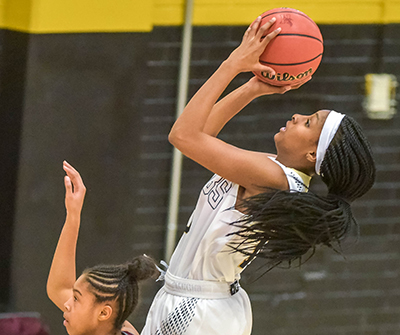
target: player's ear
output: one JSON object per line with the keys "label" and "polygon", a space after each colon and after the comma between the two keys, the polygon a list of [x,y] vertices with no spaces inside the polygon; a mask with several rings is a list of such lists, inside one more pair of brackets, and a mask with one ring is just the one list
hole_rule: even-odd
{"label": "player's ear", "polygon": [[316,152],[312,151],[308,152],[307,151],[306,157],[307,161],[309,161],[311,163],[315,164],[316,160]]}
{"label": "player's ear", "polygon": [[98,320],[101,321],[105,321],[109,320],[113,312],[113,308],[108,304],[104,304],[100,310],[98,316]]}

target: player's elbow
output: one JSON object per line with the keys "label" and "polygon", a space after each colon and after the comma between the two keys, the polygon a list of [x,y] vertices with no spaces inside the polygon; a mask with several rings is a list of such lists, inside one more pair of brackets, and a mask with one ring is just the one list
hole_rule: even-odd
{"label": "player's elbow", "polygon": [[197,148],[201,147],[204,141],[206,134],[200,131],[196,131],[195,129],[188,129],[187,127],[179,126],[174,125],[169,134],[168,139],[171,144],[178,150],[182,152],[186,156],[190,157],[190,153]]}
{"label": "player's elbow", "polygon": [[51,301],[55,303],[59,295],[60,290],[54,285],[51,280],[48,280],[46,286],[46,292],[48,297]]}
{"label": "player's elbow", "polygon": [[177,142],[178,142],[178,138],[175,132],[171,131],[168,136],[168,140],[170,143],[170,145],[171,143],[174,147]]}
{"label": "player's elbow", "polygon": [[181,150],[190,138],[188,134],[184,131],[178,127],[176,127],[174,126],[171,130],[168,137],[169,142],[176,148],[179,150]]}
{"label": "player's elbow", "polygon": [[49,299],[53,301],[54,295],[55,295],[55,291],[53,287],[49,282],[48,280],[46,287],[46,292]]}

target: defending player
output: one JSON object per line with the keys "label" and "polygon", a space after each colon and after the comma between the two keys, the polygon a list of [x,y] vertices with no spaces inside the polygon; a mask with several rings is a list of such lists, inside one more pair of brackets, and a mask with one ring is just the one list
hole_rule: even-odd
{"label": "defending player", "polygon": [[47,284],[47,292],[49,297],[64,313],[64,324],[69,335],[82,335],[86,334],[97,335],[139,335],[135,329],[126,319],[133,311],[138,303],[138,295],[139,291],[138,282],[151,277],[158,273],[152,260],[146,256],[140,256],[127,263],[119,265],[98,265],[85,270],[80,277],[76,279],[75,261],[76,257],[76,246],[80,224],[80,217],[86,190],[80,175],[70,164],[64,161],[63,168],[67,174],[64,179],[66,191],[65,202],[67,213],[66,220],[57,245],[50,271]]}

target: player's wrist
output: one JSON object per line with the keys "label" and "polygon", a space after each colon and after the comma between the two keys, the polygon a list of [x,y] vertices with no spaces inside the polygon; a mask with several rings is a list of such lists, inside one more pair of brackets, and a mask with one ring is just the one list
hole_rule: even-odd
{"label": "player's wrist", "polygon": [[67,221],[76,222],[80,222],[81,214],[81,210],[75,209],[67,209],[66,218]]}
{"label": "player's wrist", "polygon": [[241,92],[248,97],[249,100],[252,100],[263,95],[262,91],[260,90],[258,86],[250,82],[246,82],[248,83],[243,84],[241,88]]}
{"label": "player's wrist", "polygon": [[234,76],[238,75],[239,73],[244,72],[242,68],[239,66],[238,62],[233,59],[233,58],[230,57],[227,59],[221,64],[220,69],[224,70],[225,71]]}

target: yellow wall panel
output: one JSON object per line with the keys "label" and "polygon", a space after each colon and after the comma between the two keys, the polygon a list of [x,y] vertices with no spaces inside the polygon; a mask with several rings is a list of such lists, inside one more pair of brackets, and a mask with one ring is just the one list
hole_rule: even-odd
{"label": "yellow wall panel", "polygon": [[[195,25],[247,25],[258,15],[267,10],[278,7],[290,7],[298,9],[304,12],[311,17],[318,23],[325,24],[359,24],[382,23],[400,23],[400,0],[312,0],[296,1],[294,0],[282,1],[238,0],[195,0],[195,5],[193,17],[193,21]],[[179,25],[183,23],[184,3],[182,0],[154,0],[154,25]]]}
{"label": "yellow wall panel", "polygon": [[33,9],[33,17],[31,23],[31,32],[41,33],[43,32],[82,31],[89,32],[94,31],[98,32],[117,31],[150,31],[152,28],[152,0],[143,1],[139,0],[81,0],[34,0],[35,5]]}
{"label": "yellow wall panel", "polygon": [[196,25],[248,25],[259,15],[264,11],[260,6],[254,5],[242,5],[238,6],[214,5],[213,7],[207,6],[198,6],[194,12],[193,19],[193,23]]}
{"label": "yellow wall panel", "polygon": [[152,16],[153,4],[152,0],[79,0],[5,0],[5,17],[3,27],[11,29],[26,31],[34,33],[82,32],[108,32],[151,31],[152,27]]}
{"label": "yellow wall panel", "polygon": [[393,23],[395,22],[400,23],[400,0],[391,0],[385,2],[384,12],[383,17],[383,22],[386,23]]}
{"label": "yellow wall panel", "polygon": [[[356,1],[285,1],[286,7],[290,7],[298,9],[305,13],[318,23],[351,23],[355,24],[364,23],[377,23],[382,21],[382,4],[378,1]],[[199,25],[223,25],[248,24],[264,11],[278,7],[282,7],[282,1],[268,2],[268,6],[263,3],[257,3],[256,1],[231,3],[227,4],[222,1],[212,3],[211,0],[198,0],[194,13],[194,24]]]}
{"label": "yellow wall panel", "polygon": [[[10,29],[38,33],[89,32],[111,32],[150,31],[154,25],[183,25],[186,0],[18,0],[0,0],[0,27]],[[248,25],[260,14],[269,9],[279,7],[290,7],[298,9],[307,14],[319,24],[367,24],[400,23],[400,0],[289,0],[285,1],[245,0],[195,0],[193,19],[194,25]]]}
{"label": "yellow wall panel", "polygon": [[[154,0],[153,15],[153,21],[154,25],[180,25],[184,23],[185,8],[186,0]],[[197,5],[196,0],[195,1],[195,6]]]}
{"label": "yellow wall panel", "polygon": [[0,0],[0,27],[4,26],[5,14],[5,9],[6,1],[4,0]]}
{"label": "yellow wall panel", "polygon": [[376,1],[365,2],[361,3],[353,2],[338,2],[332,1],[329,3],[325,3],[324,6],[313,4],[304,4],[300,9],[313,19],[316,22],[322,24],[357,24],[376,23],[380,23],[382,19],[382,6]]}
{"label": "yellow wall panel", "polygon": [[154,25],[182,25],[184,21],[185,10],[184,6],[158,5],[153,11],[153,19]]}
{"label": "yellow wall panel", "polygon": [[3,14],[2,27],[7,28],[12,30],[16,30],[29,31],[30,22],[31,18],[31,12],[32,0],[4,0],[3,3],[4,12]]}

